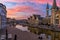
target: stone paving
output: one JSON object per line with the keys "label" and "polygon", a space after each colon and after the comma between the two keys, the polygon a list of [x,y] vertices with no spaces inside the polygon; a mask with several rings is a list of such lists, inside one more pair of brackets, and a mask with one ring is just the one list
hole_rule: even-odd
{"label": "stone paving", "polygon": [[[39,36],[30,32],[22,31],[19,29],[12,27],[7,27],[8,32],[8,36],[10,37],[7,38],[11,38],[7,40],[14,40],[14,36],[16,33],[17,37],[17,40],[39,40],[38,37]],[[6,30],[4,30],[6,29],[2,30],[2,34],[1,35],[4,36],[4,37],[2,39],[6,36],[3,35],[7,34],[6,33]]]}

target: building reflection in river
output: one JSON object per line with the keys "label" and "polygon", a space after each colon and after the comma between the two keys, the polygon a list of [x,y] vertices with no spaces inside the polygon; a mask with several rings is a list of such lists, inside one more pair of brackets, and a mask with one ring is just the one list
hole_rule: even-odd
{"label": "building reflection in river", "polygon": [[17,28],[23,31],[28,31],[29,32],[27,25],[26,27],[24,27],[21,25],[16,25],[16,29]]}

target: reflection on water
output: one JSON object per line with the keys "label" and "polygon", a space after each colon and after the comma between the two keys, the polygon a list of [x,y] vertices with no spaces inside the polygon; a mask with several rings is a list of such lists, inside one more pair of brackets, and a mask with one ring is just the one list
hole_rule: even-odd
{"label": "reflection on water", "polygon": [[28,27],[27,26],[23,27],[22,25],[16,25],[16,29],[17,28],[23,31],[28,31],[29,33]]}

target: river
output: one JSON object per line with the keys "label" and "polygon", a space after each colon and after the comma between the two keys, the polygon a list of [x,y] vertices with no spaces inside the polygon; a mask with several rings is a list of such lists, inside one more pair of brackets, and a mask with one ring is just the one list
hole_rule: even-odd
{"label": "river", "polygon": [[26,26],[23,27],[22,25],[16,25],[16,28],[21,29],[19,30],[30,32],[28,29],[28,27]]}
{"label": "river", "polygon": [[[19,30],[30,32],[28,29],[28,27],[26,26],[23,27],[22,25],[16,25],[16,28],[21,29]],[[51,40],[51,35],[48,35],[48,38],[46,38],[46,34],[40,34],[39,36],[45,39],[41,39],[44,40]]]}

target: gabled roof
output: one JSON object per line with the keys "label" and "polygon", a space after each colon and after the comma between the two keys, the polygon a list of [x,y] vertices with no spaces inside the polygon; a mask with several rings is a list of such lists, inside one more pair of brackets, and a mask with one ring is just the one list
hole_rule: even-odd
{"label": "gabled roof", "polygon": [[59,9],[56,3],[56,0],[53,0],[53,4],[52,9],[56,9],[59,10]]}
{"label": "gabled roof", "polygon": [[42,19],[41,15],[34,15],[36,14],[33,15],[35,18]]}

